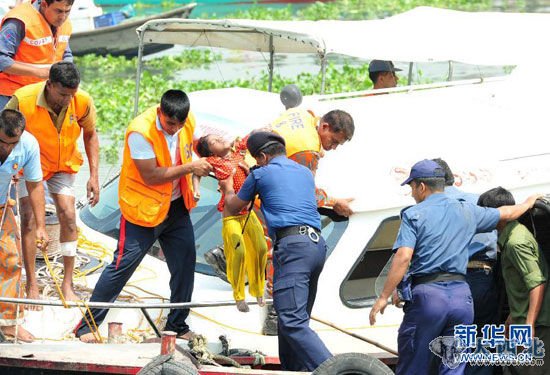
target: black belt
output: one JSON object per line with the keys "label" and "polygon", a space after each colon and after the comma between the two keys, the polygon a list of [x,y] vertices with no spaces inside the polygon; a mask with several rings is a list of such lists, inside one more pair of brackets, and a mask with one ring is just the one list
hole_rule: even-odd
{"label": "black belt", "polygon": [[412,276],[412,284],[414,285],[430,283],[445,281],[466,281],[465,275],[454,273],[435,273],[419,276]]}
{"label": "black belt", "polygon": [[321,231],[313,227],[306,225],[297,225],[281,228],[276,231],[276,239],[279,240],[288,236],[293,235],[301,235],[308,236],[313,242],[317,243],[321,235]]}

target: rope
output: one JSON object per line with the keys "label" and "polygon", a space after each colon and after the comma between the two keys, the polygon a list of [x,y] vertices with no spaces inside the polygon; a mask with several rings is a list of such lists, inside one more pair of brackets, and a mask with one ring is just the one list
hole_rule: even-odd
{"label": "rope", "polygon": [[207,340],[205,336],[201,335],[196,335],[188,342],[188,346],[190,349],[190,351],[201,364],[206,365],[211,365],[219,367],[223,365],[230,365],[239,368],[244,367],[231,358],[224,355],[218,354],[212,354],[207,347]]}

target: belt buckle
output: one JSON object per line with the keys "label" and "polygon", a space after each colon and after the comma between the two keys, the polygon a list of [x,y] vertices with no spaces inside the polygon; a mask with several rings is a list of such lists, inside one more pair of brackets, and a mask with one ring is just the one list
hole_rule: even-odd
{"label": "belt buckle", "polygon": [[307,232],[309,239],[315,243],[318,243],[320,238],[316,231],[311,227],[307,227]]}

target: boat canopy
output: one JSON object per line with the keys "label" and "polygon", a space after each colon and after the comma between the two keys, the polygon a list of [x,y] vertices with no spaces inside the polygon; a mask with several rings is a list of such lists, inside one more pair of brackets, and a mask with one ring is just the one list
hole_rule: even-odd
{"label": "boat canopy", "polygon": [[427,7],[419,7],[410,11],[380,20],[350,21],[276,21],[229,19],[222,20],[170,19],[149,21],[137,29],[142,43],[164,43],[197,46],[219,47],[271,53],[316,53],[322,58],[330,54],[338,54],[367,59],[384,59],[397,61],[420,62],[454,61],[478,65],[517,65],[526,59],[531,60],[543,49],[534,40],[540,40],[541,36],[550,34],[550,15],[545,14],[480,12],[465,12]]}

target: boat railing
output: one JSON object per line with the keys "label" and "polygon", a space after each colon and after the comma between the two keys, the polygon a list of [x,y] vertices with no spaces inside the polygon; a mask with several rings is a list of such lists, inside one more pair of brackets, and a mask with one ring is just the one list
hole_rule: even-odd
{"label": "boat railing", "polygon": [[[172,309],[184,309],[210,307],[222,307],[235,305],[235,302],[231,300],[217,301],[192,302],[170,303],[122,303],[73,301],[65,301],[65,304],[61,301],[55,301],[39,299],[12,298],[4,297],[0,297],[0,303],[8,303],[45,306],[52,306],[70,308],[76,308],[86,306],[92,308],[109,308],[132,309],[163,309],[167,308]],[[252,305],[258,304],[257,301],[252,301],[247,301],[247,304]],[[272,304],[272,300],[267,298],[266,304]]]}
{"label": "boat railing", "polygon": [[368,90],[322,95],[317,96],[319,101],[326,101],[339,99],[343,99],[368,95],[373,95],[393,93],[403,93],[429,89],[463,86],[479,84],[491,82],[498,82],[506,80],[506,76],[495,76],[497,77],[478,78],[462,80],[438,82],[434,83],[418,84],[389,88]]}

